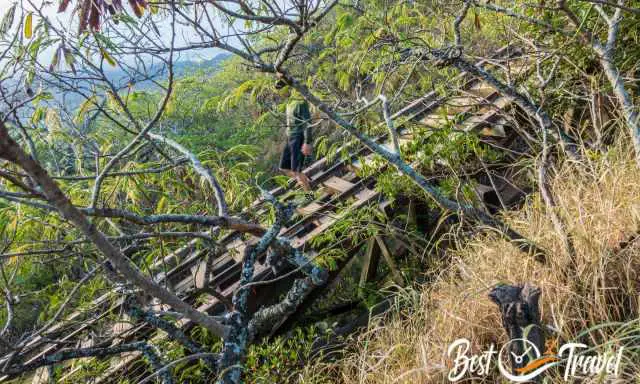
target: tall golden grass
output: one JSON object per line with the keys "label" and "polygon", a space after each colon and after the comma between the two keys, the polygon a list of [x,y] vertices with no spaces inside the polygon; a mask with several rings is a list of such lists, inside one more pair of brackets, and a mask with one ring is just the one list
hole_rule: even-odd
{"label": "tall golden grass", "polygon": [[[541,265],[495,233],[484,233],[447,252],[447,267],[434,282],[401,295],[406,304],[380,319],[372,322],[368,330],[354,338],[352,346],[338,361],[310,363],[300,375],[299,381],[303,383],[446,383],[450,360],[446,355],[448,344],[459,338],[469,338],[476,353],[486,350],[491,343],[501,346],[507,339],[497,306],[486,295],[498,283],[522,284],[529,281],[542,289],[541,306],[543,325],[556,330],[549,335],[563,342],[579,340],[602,350],[625,343],[622,375],[617,378],[603,377],[584,379],[578,382],[609,382],[631,383],[640,380],[640,355],[633,348],[640,345],[638,314],[640,287],[640,240],[622,245],[639,231],[640,215],[640,174],[631,151],[618,144],[603,154],[592,155],[579,163],[567,162],[556,171],[552,187],[558,202],[557,211],[564,219],[577,250],[577,260],[572,260],[564,253],[561,240],[552,227],[548,212],[536,194],[532,195],[521,210],[505,213],[505,221],[549,251],[549,264]],[[495,383],[507,381],[495,370],[488,376],[464,381]],[[560,375],[547,377],[546,382],[563,382]]]}

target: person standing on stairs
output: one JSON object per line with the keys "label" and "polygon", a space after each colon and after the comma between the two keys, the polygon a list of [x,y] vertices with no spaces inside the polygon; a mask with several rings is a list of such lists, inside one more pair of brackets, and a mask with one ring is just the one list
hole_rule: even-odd
{"label": "person standing on stairs", "polygon": [[281,90],[281,95],[290,99],[287,105],[286,110],[287,141],[282,154],[279,167],[280,171],[286,175],[297,180],[308,195],[312,195],[311,190],[310,179],[302,172],[305,156],[311,156],[313,151],[312,142],[311,115],[309,105],[302,97],[296,94],[292,95],[286,84],[279,79],[276,83],[275,88]]}

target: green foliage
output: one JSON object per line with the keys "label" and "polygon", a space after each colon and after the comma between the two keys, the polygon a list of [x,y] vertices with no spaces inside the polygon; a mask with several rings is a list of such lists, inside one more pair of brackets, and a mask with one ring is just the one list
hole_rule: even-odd
{"label": "green foliage", "polygon": [[320,253],[314,260],[315,263],[329,270],[333,270],[337,269],[338,263],[345,260],[352,250],[359,247],[364,241],[384,231],[387,220],[386,215],[378,209],[376,204],[363,207],[357,210],[352,210],[348,208],[354,201],[350,199],[340,205],[336,214],[341,217],[331,227],[319,234],[311,240],[311,245],[316,249],[321,249]]}
{"label": "green foliage", "polygon": [[279,337],[250,347],[245,366],[245,383],[262,384],[295,382],[294,378],[299,370],[303,367],[310,358],[311,346],[315,338],[319,336],[319,331],[315,327],[310,327],[305,329],[297,328],[287,337]]}

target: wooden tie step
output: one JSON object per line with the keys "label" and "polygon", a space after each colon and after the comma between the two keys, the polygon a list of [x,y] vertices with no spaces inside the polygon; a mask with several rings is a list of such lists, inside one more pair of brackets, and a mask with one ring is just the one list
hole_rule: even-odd
{"label": "wooden tie step", "polygon": [[[512,99],[505,97],[500,97],[488,108],[491,108],[482,114],[473,116],[471,117],[463,123],[463,131],[477,131],[486,126],[490,126],[496,124],[495,120],[499,112],[507,107],[512,101]],[[484,132],[488,135],[504,136],[504,128],[496,126],[495,132]]]}
{"label": "wooden tie step", "polygon": [[492,95],[496,93],[495,89],[492,86],[485,82],[478,82],[466,91],[469,93],[477,96],[480,98],[485,99]]}
{"label": "wooden tie step", "polygon": [[425,116],[420,122],[420,123],[429,127],[436,128],[440,128],[444,125],[451,121],[455,121],[456,114],[443,114],[436,111],[435,113]]}
{"label": "wooden tie step", "polygon": [[450,99],[446,104],[446,110],[448,115],[454,115],[460,113],[465,112],[474,107],[478,105],[483,103],[482,99],[479,99],[475,97],[467,96],[458,96]]}
{"label": "wooden tie step", "polygon": [[338,220],[346,215],[350,211],[354,209],[359,208],[365,205],[375,197],[380,194],[372,189],[364,188],[353,196],[357,199],[349,208],[344,210],[338,215],[324,217],[326,218],[321,219],[321,224],[311,231],[299,238],[294,239],[292,243],[295,247],[301,247],[316,236],[323,232],[333,225]]}
{"label": "wooden tie step", "polygon": [[131,329],[134,325],[132,321],[128,315],[124,314],[123,314],[121,318],[115,323],[113,324],[112,329],[112,335],[118,338],[120,338],[122,334]]}
{"label": "wooden tie step", "polygon": [[342,193],[346,192],[352,188],[353,188],[354,184],[339,177],[333,176],[327,180],[322,183],[330,191],[334,193]]}
{"label": "wooden tie step", "polygon": [[497,121],[488,125],[483,127],[479,132],[480,136],[495,137],[499,137],[503,138],[507,137],[505,129],[506,125],[506,119],[500,117]]}
{"label": "wooden tie step", "polygon": [[302,207],[297,208],[297,212],[304,216],[310,215],[320,210],[325,206],[314,201]]}

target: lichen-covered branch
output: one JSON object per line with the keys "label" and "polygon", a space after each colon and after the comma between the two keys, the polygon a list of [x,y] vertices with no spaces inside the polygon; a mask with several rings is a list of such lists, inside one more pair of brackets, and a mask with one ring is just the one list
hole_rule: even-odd
{"label": "lichen-covered branch", "polygon": [[[19,364],[6,367],[1,373],[6,374],[13,375],[31,371],[44,366],[50,366],[64,361],[90,357],[95,357],[102,358],[124,353],[138,351],[142,353],[150,363],[154,369],[162,369],[163,363],[155,349],[146,342],[140,341],[131,343],[108,347],[103,347],[83,348],[62,350],[53,354],[45,355],[26,364]],[[161,375],[163,384],[172,384],[173,380],[170,371],[167,370]]]}
{"label": "lichen-covered branch", "polygon": [[262,308],[254,314],[252,319],[249,323],[249,335],[251,341],[257,335],[268,330],[272,330],[289,316],[296,311],[310,293],[317,287],[324,285],[328,278],[328,272],[323,268],[314,265],[304,253],[299,249],[293,247],[287,239],[279,238],[275,243],[280,249],[279,255],[285,256],[288,262],[298,267],[306,276],[306,277],[295,280],[291,288],[282,301],[274,305],[268,307]]}
{"label": "lichen-covered branch", "polygon": [[[205,349],[200,345],[190,338],[180,329],[174,325],[158,316],[137,306],[135,302],[132,301],[127,303],[128,313],[133,317],[141,320],[158,329],[165,331],[170,338],[177,341],[188,350],[191,354],[202,354],[206,353]],[[217,361],[212,356],[206,355],[205,360],[213,370],[217,370]]]}
{"label": "lichen-covered branch", "polygon": [[[560,1],[559,6],[569,19],[584,44],[590,46],[597,56],[600,64],[612,88],[613,92],[621,107],[622,111],[633,145],[636,157],[636,162],[640,167],[640,117],[637,106],[634,104],[633,99],[626,88],[621,74],[615,62],[614,57],[616,46],[617,36],[619,32],[619,27],[623,17],[621,7],[617,7],[612,16],[608,17],[603,9],[597,6],[607,25],[607,39],[604,43],[596,36],[588,30],[584,29],[581,22],[578,17],[569,7],[565,1]],[[617,0],[618,6],[624,6],[624,0]]]}
{"label": "lichen-covered branch", "polygon": [[267,307],[261,309],[254,314],[248,325],[249,338],[252,339],[257,335],[264,332],[270,331],[290,315],[296,311],[298,307],[302,304],[308,295],[317,287],[324,283],[324,281],[319,282],[315,282],[309,277],[296,279],[283,300],[277,304]]}
{"label": "lichen-covered branch", "polygon": [[285,207],[269,193],[264,192],[265,199],[274,205],[276,209],[276,218],[274,223],[255,245],[247,246],[244,253],[240,285],[233,297],[234,310],[225,316],[225,325],[230,329],[224,340],[223,347],[219,362],[221,373],[218,384],[236,384],[240,382],[241,368],[240,363],[244,358],[250,339],[247,326],[248,322],[247,302],[250,290],[247,286],[253,280],[254,266],[258,256],[267,250],[289,218],[292,213],[290,207]]}
{"label": "lichen-covered branch", "polygon": [[[206,226],[226,228],[259,236],[264,234],[265,230],[261,225],[252,223],[237,217],[227,216],[219,216],[176,214],[164,214],[142,215],[136,213],[125,209],[107,208],[74,207],[86,216],[106,218],[119,218],[140,225],[152,225],[164,223],[196,224]],[[6,200],[50,211],[55,211],[56,209],[53,205],[45,203],[22,194],[12,193],[0,190],[0,197]]]}
{"label": "lichen-covered branch", "polygon": [[153,139],[169,146],[180,152],[190,160],[196,172],[202,176],[208,182],[212,189],[213,189],[219,216],[228,216],[228,207],[225,199],[224,192],[216,177],[210,169],[202,164],[196,155],[189,151],[178,143],[172,140],[157,134],[148,133],[148,136]]}

